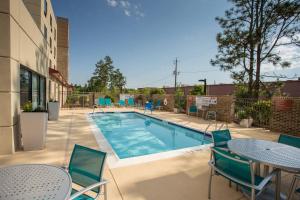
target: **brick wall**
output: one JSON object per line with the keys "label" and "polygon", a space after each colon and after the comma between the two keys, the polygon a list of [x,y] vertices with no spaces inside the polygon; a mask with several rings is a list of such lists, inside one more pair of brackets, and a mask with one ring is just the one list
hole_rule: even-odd
{"label": "brick wall", "polygon": [[[233,96],[225,95],[221,96],[207,95],[207,97],[217,97],[217,104],[215,105],[210,105],[205,111],[201,111],[199,112],[200,116],[206,116],[207,111],[216,111],[217,113],[217,119],[218,121],[231,122],[233,118],[234,110],[234,105]],[[187,112],[190,105],[197,103],[196,102],[196,96],[192,95],[188,95],[187,98]]]}
{"label": "brick wall", "polygon": [[284,97],[276,97],[272,99],[272,111],[270,127],[271,130],[276,131],[282,133],[300,136],[300,98]]}

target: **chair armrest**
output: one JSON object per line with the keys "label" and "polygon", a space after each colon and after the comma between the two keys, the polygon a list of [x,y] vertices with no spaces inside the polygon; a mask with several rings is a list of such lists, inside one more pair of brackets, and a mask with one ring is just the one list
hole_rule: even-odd
{"label": "chair armrest", "polygon": [[68,199],[71,200],[72,200],[89,191],[97,187],[99,187],[108,183],[108,181],[107,180],[103,180],[103,181],[93,184],[87,187],[82,189],[83,190],[80,190],[74,194]]}
{"label": "chair armrest", "polygon": [[260,190],[272,179],[272,177],[276,175],[279,170],[278,169],[274,169],[273,171],[266,176],[258,186],[255,187]]}

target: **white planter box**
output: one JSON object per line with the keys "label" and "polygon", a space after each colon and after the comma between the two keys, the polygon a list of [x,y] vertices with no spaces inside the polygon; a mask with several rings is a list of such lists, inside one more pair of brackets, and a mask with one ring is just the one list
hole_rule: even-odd
{"label": "white planter box", "polygon": [[254,119],[251,118],[247,119],[242,119],[240,122],[240,126],[244,127],[245,128],[250,128],[252,126],[253,120]]}
{"label": "white planter box", "polygon": [[48,114],[49,114],[48,118],[50,121],[54,121],[58,120],[59,116],[60,105],[59,102],[49,102],[48,105]]}
{"label": "white planter box", "polygon": [[25,151],[34,150],[40,150],[44,148],[45,146],[48,118],[48,113],[44,112],[22,112],[20,115],[20,121],[22,138],[23,146]]}

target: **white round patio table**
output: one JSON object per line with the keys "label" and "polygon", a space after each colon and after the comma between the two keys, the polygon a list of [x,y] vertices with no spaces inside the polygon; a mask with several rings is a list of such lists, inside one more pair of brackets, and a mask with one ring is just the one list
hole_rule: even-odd
{"label": "white round patio table", "polygon": [[264,140],[248,139],[233,139],[228,142],[228,146],[229,150],[236,154],[244,157],[255,162],[261,163],[278,169],[279,173],[277,174],[276,183],[276,200],[280,199],[280,195],[281,175],[280,170],[283,170],[295,172],[300,172],[300,149],[298,148],[283,144]]}
{"label": "white round patio table", "polygon": [[70,176],[64,169],[57,167],[49,165],[35,164],[27,164],[23,165],[17,165],[0,168],[0,200],[65,200],[69,198],[71,192],[72,186],[72,181]]}

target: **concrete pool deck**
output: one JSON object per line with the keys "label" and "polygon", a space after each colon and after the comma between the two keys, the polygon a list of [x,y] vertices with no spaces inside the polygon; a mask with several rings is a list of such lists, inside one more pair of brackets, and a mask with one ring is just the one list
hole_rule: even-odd
{"label": "concrete pool deck", "polygon": [[[117,200],[201,200],[207,199],[209,168],[208,163],[210,154],[208,149],[199,151],[188,152],[180,156],[158,160],[150,162],[111,169],[107,165],[105,169],[104,178],[110,180],[108,187],[108,199]],[[59,166],[66,166],[75,143],[97,149],[99,148],[86,116],[87,113],[92,112],[92,109],[79,109],[77,110],[62,110],[58,121],[49,121],[48,126],[46,150],[26,152],[18,152],[12,155],[0,156],[0,167],[7,165],[30,163],[40,163],[51,164]],[[234,187],[228,187],[228,182],[224,178],[215,176],[212,187],[212,199],[221,200],[240,200],[245,199],[240,192],[236,192]],[[204,131],[208,122],[182,114],[176,114],[168,112],[162,112],[154,111],[153,116]],[[241,128],[233,123],[228,126],[234,138],[248,137],[277,141],[278,134],[259,128]],[[283,174],[282,181],[282,190],[287,192],[291,179],[291,175],[287,174]],[[105,109],[108,111],[132,111],[132,109],[115,109]],[[144,112],[139,110],[134,110],[138,112]]]}

